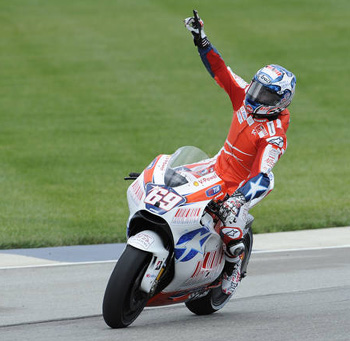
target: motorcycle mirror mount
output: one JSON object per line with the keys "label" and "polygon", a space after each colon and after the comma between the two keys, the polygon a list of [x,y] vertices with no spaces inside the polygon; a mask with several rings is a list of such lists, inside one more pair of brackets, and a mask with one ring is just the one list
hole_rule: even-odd
{"label": "motorcycle mirror mount", "polygon": [[124,180],[135,180],[139,177],[141,173],[131,172],[128,177],[124,177]]}

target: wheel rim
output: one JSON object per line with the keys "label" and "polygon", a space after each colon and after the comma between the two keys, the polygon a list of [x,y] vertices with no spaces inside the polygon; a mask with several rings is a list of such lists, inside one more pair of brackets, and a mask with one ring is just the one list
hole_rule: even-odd
{"label": "wheel rim", "polygon": [[218,310],[219,309],[224,305],[225,305],[228,300],[230,297],[230,296],[223,293],[221,287],[217,288],[212,289],[212,304],[213,308]]}

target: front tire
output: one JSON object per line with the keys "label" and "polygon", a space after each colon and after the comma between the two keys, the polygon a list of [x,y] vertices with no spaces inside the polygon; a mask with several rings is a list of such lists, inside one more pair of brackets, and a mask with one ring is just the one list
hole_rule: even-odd
{"label": "front tire", "polygon": [[113,328],[123,328],[128,326],[137,318],[144,308],[148,300],[148,294],[140,290],[140,285],[144,274],[151,260],[151,254],[128,245],[117,263],[112,273],[107,285],[103,301],[103,317],[107,325]]}

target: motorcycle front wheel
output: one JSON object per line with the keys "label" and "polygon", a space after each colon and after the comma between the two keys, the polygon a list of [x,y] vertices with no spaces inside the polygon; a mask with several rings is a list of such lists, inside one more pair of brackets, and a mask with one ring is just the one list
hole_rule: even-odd
{"label": "motorcycle front wheel", "polygon": [[140,285],[144,274],[151,260],[151,254],[128,245],[127,246],[117,263],[112,273],[106,288],[103,303],[103,317],[107,325],[112,328],[123,328],[128,326],[137,318],[144,308],[148,300],[148,294],[140,290]]}

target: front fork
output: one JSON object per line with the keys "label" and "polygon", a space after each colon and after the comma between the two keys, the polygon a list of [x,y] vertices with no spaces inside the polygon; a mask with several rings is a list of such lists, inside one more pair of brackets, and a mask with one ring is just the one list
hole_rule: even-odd
{"label": "front fork", "polygon": [[129,238],[126,243],[138,249],[151,253],[153,256],[151,261],[144,274],[140,287],[141,290],[152,296],[154,293],[158,283],[164,272],[167,266],[166,261],[169,255],[169,251],[165,248],[162,240],[156,232],[149,230],[144,230]]}

